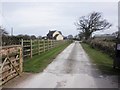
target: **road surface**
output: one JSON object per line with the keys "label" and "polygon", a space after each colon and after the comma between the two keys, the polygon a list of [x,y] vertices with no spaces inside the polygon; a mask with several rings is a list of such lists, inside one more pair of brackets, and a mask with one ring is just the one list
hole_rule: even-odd
{"label": "road surface", "polygon": [[4,87],[11,88],[117,88],[118,86],[117,81],[117,77],[115,76],[106,76],[101,74],[97,68],[95,68],[96,65],[91,63],[90,60],[85,52],[79,43],[80,42],[75,42],[70,45],[61,53],[56,57],[52,63],[48,65],[48,67],[41,73],[35,74],[33,75],[29,75],[29,74],[23,77],[18,77],[18,78],[11,81],[7,83]]}

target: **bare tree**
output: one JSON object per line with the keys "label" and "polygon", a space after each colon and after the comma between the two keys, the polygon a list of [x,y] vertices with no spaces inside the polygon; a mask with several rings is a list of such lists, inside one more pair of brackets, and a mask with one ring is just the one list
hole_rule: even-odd
{"label": "bare tree", "polygon": [[7,36],[8,34],[8,33],[5,29],[0,27],[0,35],[2,35],[3,37],[3,35]]}
{"label": "bare tree", "polygon": [[75,24],[78,28],[77,29],[82,31],[84,35],[85,39],[88,39],[90,36],[92,32],[99,30],[107,29],[113,25],[111,24],[105,19],[103,19],[101,13],[97,12],[93,12],[91,13],[87,16],[83,16],[79,18],[78,22],[75,23]]}

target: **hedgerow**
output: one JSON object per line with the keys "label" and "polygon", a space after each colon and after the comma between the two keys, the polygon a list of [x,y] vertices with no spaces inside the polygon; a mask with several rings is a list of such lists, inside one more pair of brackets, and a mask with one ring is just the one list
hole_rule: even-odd
{"label": "hedgerow", "polygon": [[106,53],[112,57],[114,58],[115,56],[115,40],[99,39],[97,38],[93,39],[90,39],[86,41],[86,42],[90,44],[92,48],[96,48],[104,52],[105,53]]}

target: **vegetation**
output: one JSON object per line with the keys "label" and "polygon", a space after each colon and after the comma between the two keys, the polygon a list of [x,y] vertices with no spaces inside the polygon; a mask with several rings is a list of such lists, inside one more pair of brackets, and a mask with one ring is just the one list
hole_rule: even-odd
{"label": "vegetation", "polygon": [[8,45],[17,45],[21,43],[21,39],[28,40],[32,39],[33,40],[37,39],[36,36],[32,35],[33,36],[26,35],[22,35],[12,36],[6,35],[8,36],[3,35],[5,36],[2,36],[2,41],[3,43],[2,44],[3,46]]}
{"label": "vegetation", "polygon": [[57,55],[70,44],[68,43],[65,44],[57,47],[56,47],[51,50],[41,54],[41,55],[32,56],[34,57],[31,59],[30,58],[26,59],[24,63],[24,67],[23,67],[25,72],[31,72],[36,73],[40,72],[44,70],[44,68],[46,68],[48,64],[50,64]]}
{"label": "vegetation", "polygon": [[97,12],[93,12],[91,13],[87,16],[83,16],[79,18],[79,19],[75,24],[78,28],[76,29],[80,30],[82,38],[83,37],[85,37],[86,40],[89,39],[89,38],[92,33],[92,32],[100,30],[104,30],[112,26],[111,25],[109,22],[108,23],[106,19],[103,19],[102,15],[100,14],[102,13]]}
{"label": "vegetation", "polygon": [[115,41],[113,41],[106,39],[97,38],[93,39],[89,42],[92,48],[96,48],[101,50],[106,53],[113,58],[115,57]]}
{"label": "vegetation", "polygon": [[41,39],[41,36],[36,37],[35,35],[30,35],[32,36],[27,35],[23,35],[21,34],[16,36],[12,35],[9,35],[9,34],[5,29],[0,27],[0,34],[2,37],[2,46],[11,45],[19,45],[21,43],[21,39],[28,40],[32,39],[33,40],[37,39]]}
{"label": "vegetation", "polygon": [[120,76],[120,70],[117,69],[113,69],[112,67],[113,63],[113,59],[106,54],[101,51],[97,49],[93,49],[90,45],[85,43],[81,43],[82,46],[91,59],[92,62],[95,63],[100,70],[103,74],[115,75],[119,74]]}
{"label": "vegetation", "polygon": [[8,34],[8,33],[4,28],[0,27],[0,35],[5,36],[9,35]]}

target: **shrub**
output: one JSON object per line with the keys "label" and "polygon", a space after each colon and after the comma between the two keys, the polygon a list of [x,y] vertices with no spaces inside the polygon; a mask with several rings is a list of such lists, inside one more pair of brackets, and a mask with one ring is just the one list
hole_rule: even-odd
{"label": "shrub", "polygon": [[90,40],[90,43],[88,44],[90,44],[92,48],[96,48],[99,49],[108,54],[112,57],[114,58],[115,56],[115,42],[106,40],[104,39],[105,40],[97,39],[98,38]]}

